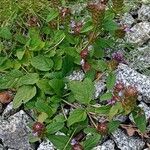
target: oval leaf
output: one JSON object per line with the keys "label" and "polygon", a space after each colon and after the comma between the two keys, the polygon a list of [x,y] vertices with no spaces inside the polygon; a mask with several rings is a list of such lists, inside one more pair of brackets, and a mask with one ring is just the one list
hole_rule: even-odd
{"label": "oval leaf", "polygon": [[32,66],[39,70],[44,71],[48,71],[52,69],[54,63],[53,62],[51,59],[42,55],[38,55],[38,56],[32,58],[31,63]]}
{"label": "oval leaf", "polygon": [[14,98],[13,103],[13,107],[15,108],[19,108],[17,107],[21,106],[22,103],[25,103],[32,99],[35,95],[36,93],[36,87],[34,86],[29,86],[23,85],[25,86],[20,87],[17,92]]}
{"label": "oval leaf", "polygon": [[86,114],[85,110],[79,108],[77,109],[76,109],[70,113],[70,115],[67,121],[68,121],[67,124],[68,122],[68,126],[70,126],[74,124],[75,123],[83,121],[87,118],[87,114]]}

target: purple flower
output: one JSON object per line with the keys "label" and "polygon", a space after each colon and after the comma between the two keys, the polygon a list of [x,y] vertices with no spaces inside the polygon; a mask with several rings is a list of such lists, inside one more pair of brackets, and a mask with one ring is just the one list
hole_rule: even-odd
{"label": "purple flower", "polygon": [[124,26],[124,31],[127,32],[133,32],[133,30],[131,30],[131,28],[125,25]]}
{"label": "purple flower", "polygon": [[109,105],[114,105],[116,102],[116,100],[112,99],[110,100],[108,100],[107,103]]}
{"label": "purple flower", "polygon": [[122,62],[124,58],[123,53],[119,51],[112,54],[113,59],[114,59],[119,62]]}
{"label": "purple flower", "polygon": [[74,139],[71,140],[71,145],[73,145],[77,144],[77,141]]}
{"label": "purple flower", "polygon": [[76,25],[75,21],[72,20],[70,26],[72,28],[74,28]]}

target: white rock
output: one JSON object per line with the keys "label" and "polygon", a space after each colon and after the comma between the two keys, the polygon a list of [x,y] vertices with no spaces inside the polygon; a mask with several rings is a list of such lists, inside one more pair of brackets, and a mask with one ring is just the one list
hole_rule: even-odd
{"label": "white rock", "polygon": [[137,72],[126,65],[125,64],[121,64],[118,66],[117,75],[117,81],[122,81],[127,87],[127,85],[136,86],[139,93],[140,94],[141,94],[146,97],[150,98],[150,77],[143,75]]}
{"label": "white rock", "polygon": [[109,140],[103,143],[103,144],[96,147],[91,150],[115,150],[115,144],[113,140]]}
{"label": "white rock", "polygon": [[55,149],[54,145],[48,140],[46,140],[42,142],[39,146],[37,150],[55,150]]}
{"label": "white rock", "polygon": [[131,28],[131,32],[127,32],[126,37],[127,42],[137,45],[141,46],[143,44],[149,40],[150,38],[150,22],[145,22],[147,21],[143,22],[137,24]]}
{"label": "white rock", "polygon": [[0,138],[1,138],[4,145],[6,148],[6,146],[16,150],[18,149],[21,150],[30,150],[32,149],[30,144],[29,141],[28,136],[30,132],[30,129],[28,128],[28,124],[30,120],[27,115],[26,115],[24,111],[23,112],[22,110],[17,113],[11,116],[6,120],[5,121],[3,117],[0,117]]}
{"label": "white rock", "polygon": [[112,132],[112,137],[111,137],[115,142],[118,148],[120,148],[122,150],[143,150],[143,148],[145,144],[146,143],[142,141],[142,139],[135,137],[129,137],[121,130],[120,129],[116,130],[113,134]]}
{"label": "white rock", "polygon": [[123,24],[129,26],[127,27],[131,27],[135,20],[133,19],[135,18],[131,17],[133,16],[128,13],[125,13],[121,21]]}
{"label": "white rock", "polygon": [[144,21],[150,21],[150,3],[149,5],[143,4],[141,8],[139,9],[138,14],[138,19]]}

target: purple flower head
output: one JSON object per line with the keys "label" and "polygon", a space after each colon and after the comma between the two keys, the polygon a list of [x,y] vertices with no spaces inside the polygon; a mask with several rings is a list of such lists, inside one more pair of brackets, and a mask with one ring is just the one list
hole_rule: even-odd
{"label": "purple flower head", "polygon": [[71,140],[71,145],[73,145],[77,144],[77,141],[74,139]]}
{"label": "purple flower head", "polygon": [[74,28],[76,25],[75,21],[73,20],[72,19],[70,26],[72,28]]}
{"label": "purple flower head", "polygon": [[119,62],[119,63],[124,61],[124,57],[122,52],[118,51],[112,54],[112,58],[118,62]]}
{"label": "purple flower head", "polygon": [[107,101],[107,104],[110,105],[114,105],[116,102],[116,100],[112,98],[112,99]]}
{"label": "purple flower head", "polygon": [[129,27],[126,25],[124,25],[124,31],[127,32],[133,32],[130,27]]}

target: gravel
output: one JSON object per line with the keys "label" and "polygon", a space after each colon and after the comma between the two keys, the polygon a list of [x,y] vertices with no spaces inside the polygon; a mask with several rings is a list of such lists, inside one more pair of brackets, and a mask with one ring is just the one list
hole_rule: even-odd
{"label": "gravel", "polygon": [[103,143],[103,144],[96,147],[91,150],[115,150],[115,144],[113,140],[107,140],[107,141]]}
{"label": "gravel", "polygon": [[[29,118],[23,110],[20,110],[20,111],[11,116],[7,119],[3,119],[5,118],[2,116],[0,116],[0,140],[1,138],[4,146],[5,148],[6,146],[12,149],[19,150],[32,150],[32,147],[29,142],[28,136],[30,132],[30,129],[28,128],[28,124],[31,120]],[[8,111],[6,110],[10,110],[11,105],[8,105],[4,113],[4,114]]]}
{"label": "gravel", "polygon": [[150,22],[146,21],[143,22],[139,23],[138,23],[131,28],[131,32],[127,32],[126,37],[127,42],[132,43],[130,44],[135,44],[137,47],[137,45],[140,46],[142,45],[150,39]]}
{"label": "gravel", "polygon": [[118,148],[120,148],[122,150],[143,150],[144,146],[145,146],[145,142],[142,141],[142,139],[135,137],[130,137],[125,134],[122,130],[119,129],[117,130],[113,133],[112,134],[111,138],[114,140]]}
{"label": "gravel", "polygon": [[121,64],[118,66],[117,75],[117,81],[121,81],[127,86],[132,85],[130,86],[135,86],[140,94],[142,94],[142,95],[147,97],[150,98],[150,77],[143,75],[137,72],[133,69],[132,69],[126,65],[125,64]]}
{"label": "gravel", "polygon": [[138,20],[145,21],[150,21],[150,4],[148,5],[143,4],[141,8],[139,9],[138,14]]}

